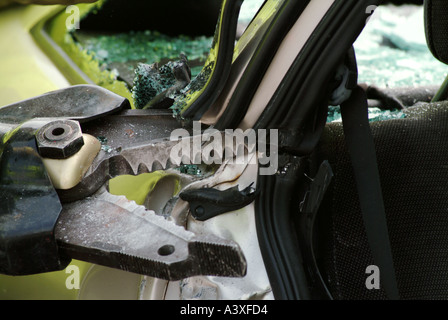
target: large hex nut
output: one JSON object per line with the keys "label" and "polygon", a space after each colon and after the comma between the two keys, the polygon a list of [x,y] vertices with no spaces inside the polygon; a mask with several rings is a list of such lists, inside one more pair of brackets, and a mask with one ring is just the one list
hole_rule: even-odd
{"label": "large hex nut", "polygon": [[84,144],[84,142],[80,125],[77,121],[69,120],[59,120],[48,123],[37,132],[36,136],[38,148],[40,155],[45,158],[58,159],[65,159],[72,156],[80,150]]}

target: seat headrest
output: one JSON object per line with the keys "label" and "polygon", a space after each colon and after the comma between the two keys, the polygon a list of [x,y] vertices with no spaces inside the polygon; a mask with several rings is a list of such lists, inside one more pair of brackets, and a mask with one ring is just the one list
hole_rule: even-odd
{"label": "seat headrest", "polygon": [[425,0],[424,5],[426,39],[429,48],[435,57],[442,62],[448,64],[448,1],[444,0]]}

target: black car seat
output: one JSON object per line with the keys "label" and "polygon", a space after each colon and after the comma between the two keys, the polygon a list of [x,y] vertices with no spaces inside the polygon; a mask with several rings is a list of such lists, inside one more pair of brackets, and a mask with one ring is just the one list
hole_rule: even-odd
{"label": "black car seat", "polygon": [[[401,299],[448,299],[448,101],[419,104],[404,110],[405,118],[370,123],[375,144],[388,228],[397,284]],[[318,239],[315,244],[316,257],[322,277],[333,299],[387,299],[383,286],[378,289],[367,289],[368,267],[375,264],[365,230],[351,161],[347,151],[342,123],[330,123],[326,127],[320,143],[313,157],[316,169],[322,161],[328,160],[334,173],[334,177],[319,211],[316,233]],[[425,4],[426,26],[428,44],[435,57],[448,64],[448,2],[443,0],[427,0]]]}

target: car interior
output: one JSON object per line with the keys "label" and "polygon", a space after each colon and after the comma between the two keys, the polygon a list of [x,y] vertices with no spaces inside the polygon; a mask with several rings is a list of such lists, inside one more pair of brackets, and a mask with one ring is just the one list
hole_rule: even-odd
{"label": "car interior", "polygon": [[[344,137],[343,125],[339,123],[327,124],[321,140],[313,156],[315,171],[323,161],[328,160],[334,175],[318,213],[314,236],[314,256],[319,272],[314,278],[314,287],[321,295],[338,299],[388,299],[383,286],[377,290],[366,290],[366,267],[376,264],[371,251],[378,250],[384,255],[390,245],[393,258],[393,266],[388,266],[394,275],[400,299],[447,299],[448,278],[446,274],[448,246],[446,229],[448,225],[448,203],[446,199],[448,180],[446,145],[447,137],[448,106],[446,94],[442,93],[437,100],[405,106],[406,118],[374,122],[370,126],[375,145],[390,243],[375,243],[376,249],[369,242],[361,213],[360,199],[352,164]],[[446,16],[448,5],[445,1],[425,0],[424,6],[426,35],[429,48],[436,58],[448,64],[446,45],[448,41],[446,34],[448,23]],[[391,279],[380,279],[385,282]]]}

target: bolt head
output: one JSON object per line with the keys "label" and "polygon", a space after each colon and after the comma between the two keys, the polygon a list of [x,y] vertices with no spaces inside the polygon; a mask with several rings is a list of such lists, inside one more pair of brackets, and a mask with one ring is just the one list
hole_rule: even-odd
{"label": "bolt head", "polygon": [[57,120],[49,123],[43,127],[37,132],[36,137],[39,152],[42,157],[54,159],[65,159],[70,157],[77,153],[81,149],[84,144],[81,128],[79,122],[71,120]]}
{"label": "bolt head", "polygon": [[197,208],[196,206],[195,213],[196,218],[200,218],[205,214],[205,210],[202,206],[198,206]]}

